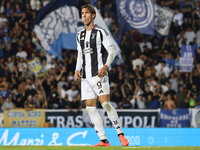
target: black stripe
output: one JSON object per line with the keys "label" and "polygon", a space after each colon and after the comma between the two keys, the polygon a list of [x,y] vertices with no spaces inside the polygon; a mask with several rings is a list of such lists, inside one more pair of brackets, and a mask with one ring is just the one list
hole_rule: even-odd
{"label": "black stripe", "polygon": [[106,64],[108,54],[107,51],[103,45],[104,44],[101,44],[101,48],[102,58],[103,65],[105,65],[105,62]]}
{"label": "black stripe", "polygon": [[[104,66],[105,64],[107,59],[107,55],[108,55],[106,50],[104,46],[103,45],[102,43],[101,45],[101,51],[100,51],[102,54],[102,61]],[[99,30],[101,40],[101,44],[103,40],[103,36],[101,31]]]}
{"label": "black stripe", "polygon": [[[80,39],[80,44],[82,51],[82,57],[83,61],[82,66],[82,78],[86,78],[85,65],[86,67],[85,54],[83,52],[84,47],[84,43],[85,39],[86,30],[85,30],[81,32]],[[83,36],[84,40],[81,40]]]}
{"label": "black stripe", "polygon": [[91,33],[90,40],[90,48],[92,48],[93,53],[91,53],[91,67],[92,77],[98,75],[98,62],[97,45],[96,41],[97,35],[97,30],[93,28]]}
{"label": "black stripe", "polygon": [[106,36],[110,35],[109,34],[108,31],[101,27],[97,25],[94,27],[101,29],[105,32]]}

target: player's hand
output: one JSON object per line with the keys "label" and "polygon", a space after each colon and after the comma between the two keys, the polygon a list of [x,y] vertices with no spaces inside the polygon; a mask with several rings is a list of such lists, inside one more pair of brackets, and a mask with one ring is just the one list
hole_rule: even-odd
{"label": "player's hand", "polygon": [[76,69],[74,76],[76,80],[82,79],[81,78],[81,73],[77,70]]}
{"label": "player's hand", "polygon": [[107,65],[104,65],[99,71],[98,77],[104,77],[106,74],[108,67]]}

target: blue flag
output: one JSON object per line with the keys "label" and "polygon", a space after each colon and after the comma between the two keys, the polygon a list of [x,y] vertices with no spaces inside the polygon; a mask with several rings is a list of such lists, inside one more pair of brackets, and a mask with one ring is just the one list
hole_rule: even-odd
{"label": "blue flag", "polygon": [[167,110],[163,109],[161,109],[160,114],[160,127],[177,127],[175,128],[180,127],[178,128],[185,127],[190,127],[190,122],[189,109],[172,109],[172,111]]}
{"label": "blue flag", "polygon": [[151,35],[154,34],[155,25],[154,18],[154,4],[153,0],[117,0],[117,9],[119,21],[120,26],[122,30],[129,30],[133,29],[137,30],[142,33]]}
{"label": "blue flag", "polygon": [[77,1],[75,0],[52,0],[52,1],[48,3],[45,7],[40,10],[36,18],[34,30],[39,39],[44,50],[56,56],[61,60],[62,60],[61,56],[62,50],[62,48],[75,50],[77,49],[76,38],[77,28],[77,24],[79,20],[79,13],[77,7]]}
{"label": "blue flag", "polygon": [[99,0],[90,0],[90,4],[94,6],[95,7],[98,1]]}
{"label": "blue flag", "polygon": [[181,54],[179,64],[179,71],[182,72],[191,72],[193,68],[194,55],[195,51],[195,45],[182,45],[181,52]]}

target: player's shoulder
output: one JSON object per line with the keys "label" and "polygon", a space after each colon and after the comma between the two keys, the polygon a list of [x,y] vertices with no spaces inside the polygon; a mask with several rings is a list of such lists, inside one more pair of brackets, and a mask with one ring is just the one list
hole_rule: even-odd
{"label": "player's shoulder", "polygon": [[82,32],[86,29],[83,29],[77,32],[77,36],[79,36],[81,33]]}
{"label": "player's shoulder", "polygon": [[95,25],[94,29],[95,27],[95,29],[100,31],[101,32],[102,32],[107,35],[109,35],[108,31],[104,28],[102,26],[96,25]]}
{"label": "player's shoulder", "polygon": [[76,35],[76,39],[79,43],[80,41],[80,36],[82,32],[84,32],[85,29],[81,29],[83,30],[78,31]]}

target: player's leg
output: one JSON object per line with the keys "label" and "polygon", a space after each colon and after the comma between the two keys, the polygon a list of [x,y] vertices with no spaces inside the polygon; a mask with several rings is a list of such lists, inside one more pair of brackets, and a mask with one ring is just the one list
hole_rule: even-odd
{"label": "player's leg", "polygon": [[99,97],[100,102],[102,106],[107,113],[108,116],[110,120],[113,124],[116,129],[121,142],[123,146],[127,146],[128,144],[128,140],[126,140],[122,131],[122,130],[118,115],[114,107],[111,105],[110,100],[110,88],[108,76],[103,76],[105,77],[99,78],[97,76],[96,81],[96,85],[94,89],[97,94]]}
{"label": "player's leg", "polygon": [[85,101],[86,105],[86,109],[89,115],[91,121],[101,141],[99,144],[95,145],[96,146],[110,146],[109,142],[107,140],[103,126],[103,122],[96,108],[97,96],[93,89],[92,88],[91,83],[90,83],[92,79],[88,80],[84,79],[82,79],[81,84],[81,99]]}
{"label": "player's leg", "polygon": [[89,115],[94,128],[95,128],[96,131],[100,139],[100,143],[99,143],[93,146],[110,146],[110,145],[105,134],[104,128],[103,126],[103,122],[96,108],[96,104],[97,100],[95,99],[87,99],[89,100],[85,100],[86,105],[86,109]]}
{"label": "player's leg", "polygon": [[128,141],[124,136],[124,134],[122,130],[119,118],[117,113],[114,107],[111,105],[110,100],[110,96],[108,93],[107,95],[103,95],[99,96],[99,99],[102,106],[107,113],[108,116],[110,120],[113,124],[116,129],[116,130],[118,134],[118,136],[121,142],[122,146],[128,146],[129,142]]}

